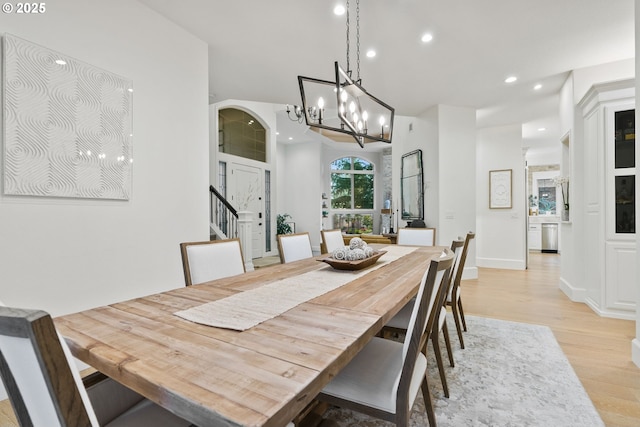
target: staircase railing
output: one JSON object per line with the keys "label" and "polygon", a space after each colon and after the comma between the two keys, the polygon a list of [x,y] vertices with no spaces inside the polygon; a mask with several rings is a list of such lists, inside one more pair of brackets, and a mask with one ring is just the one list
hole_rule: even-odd
{"label": "staircase railing", "polygon": [[238,213],[234,207],[210,184],[210,221],[217,234],[222,233],[219,237],[223,239],[228,238],[234,238],[238,237]]}

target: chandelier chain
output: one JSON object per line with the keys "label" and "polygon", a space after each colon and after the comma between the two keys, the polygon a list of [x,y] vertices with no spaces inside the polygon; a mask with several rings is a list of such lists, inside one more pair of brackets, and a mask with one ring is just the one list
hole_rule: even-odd
{"label": "chandelier chain", "polygon": [[349,0],[347,0],[346,3],[346,44],[347,42],[346,49],[346,61],[347,71],[351,70],[350,69],[350,33],[349,4]]}
{"label": "chandelier chain", "polygon": [[360,23],[359,14],[360,10],[359,6],[360,0],[356,0],[356,44],[357,66],[357,81],[360,81],[360,27]]}

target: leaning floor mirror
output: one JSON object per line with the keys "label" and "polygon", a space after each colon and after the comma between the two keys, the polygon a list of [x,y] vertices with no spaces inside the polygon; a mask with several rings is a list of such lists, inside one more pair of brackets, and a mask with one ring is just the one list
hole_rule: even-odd
{"label": "leaning floor mirror", "polygon": [[415,150],[402,156],[401,171],[401,185],[402,219],[407,220],[424,219],[424,205],[422,155],[422,150]]}

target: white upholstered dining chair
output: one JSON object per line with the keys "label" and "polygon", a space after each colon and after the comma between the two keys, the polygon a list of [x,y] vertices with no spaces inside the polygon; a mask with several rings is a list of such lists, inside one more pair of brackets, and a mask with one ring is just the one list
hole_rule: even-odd
{"label": "white upholstered dining chair", "polygon": [[301,233],[277,235],[278,242],[278,246],[281,263],[287,263],[303,259],[310,258],[313,256],[311,246],[309,233],[307,232]]}
{"label": "white upholstered dining chair", "polygon": [[51,317],[45,311],[12,308],[1,306],[0,311],[0,375],[6,388],[17,419],[21,426],[46,427],[96,427],[100,426],[117,427],[187,427],[191,424],[116,382],[107,378],[96,382],[85,389],[66,343],[57,333]]}
{"label": "white upholstered dining chair", "polygon": [[435,427],[435,418],[431,396],[426,378],[427,359],[420,351],[433,326],[437,312],[434,308],[441,290],[442,278],[448,273],[453,261],[453,253],[447,249],[440,258],[432,260],[422,278],[412,311],[404,343],[374,337],[332,380],[318,396],[319,400],[342,407],[353,409],[394,423],[398,426],[405,427],[409,425],[410,413],[419,390],[422,390],[430,425]]}
{"label": "white upholstered dining chair", "polygon": [[436,241],[436,232],[435,228],[402,228],[398,230],[397,241],[397,245],[424,246],[434,246]]}
{"label": "white upholstered dining chair", "polygon": [[188,286],[226,277],[229,277],[241,274],[245,272],[245,268],[241,245],[239,239],[227,239],[221,240],[194,242],[185,242],[180,244],[183,267],[186,285]]}
{"label": "white upholstered dining chair", "polygon": [[336,229],[332,230],[321,230],[322,244],[321,252],[330,254],[336,249],[341,248],[345,246],[343,237],[341,229]]}
{"label": "white upholstered dining chair", "polygon": [[[439,341],[439,336],[442,332],[444,338],[448,357],[451,368],[454,364],[453,353],[451,345],[449,333],[446,322],[446,312],[445,303],[451,284],[453,276],[460,259],[460,255],[464,244],[464,240],[454,240],[451,245],[451,250],[454,255],[452,266],[442,284],[442,290],[438,307],[440,307],[439,312],[436,312],[436,320],[430,337],[433,346],[444,395],[449,398],[449,392]],[[383,327],[383,333],[390,332],[396,332],[405,333],[410,320],[413,303],[413,298]]]}

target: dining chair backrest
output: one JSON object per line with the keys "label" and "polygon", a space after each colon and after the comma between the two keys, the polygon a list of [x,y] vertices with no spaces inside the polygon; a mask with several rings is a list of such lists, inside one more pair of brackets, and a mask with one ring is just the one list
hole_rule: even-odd
{"label": "dining chair backrest", "polygon": [[419,387],[422,381],[413,381],[415,364],[419,354],[424,345],[427,338],[431,333],[436,316],[434,314],[439,313],[439,310],[434,310],[435,301],[439,298],[442,283],[451,268],[453,260],[453,254],[451,250],[445,249],[439,258],[431,260],[428,268],[424,274],[420,285],[403,345],[403,363],[398,384],[396,410],[398,411],[397,405],[401,402],[408,402],[407,396],[414,395],[411,387]]}
{"label": "dining chair backrest", "polygon": [[289,234],[277,236],[278,240],[278,246],[281,262],[283,264],[303,259],[310,258],[313,256],[311,248],[310,238],[308,232],[303,233]]}
{"label": "dining chair backrest", "polygon": [[398,230],[397,241],[397,245],[424,246],[434,246],[436,241],[436,232],[435,228],[402,228]]}
{"label": "dining chair backrest", "polygon": [[2,306],[0,310],[0,374],[11,401],[17,419],[21,426],[98,427],[98,423],[78,373],[70,364],[70,352],[57,333],[51,317],[44,311],[11,308]]}
{"label": "dining chair backrest", "polygon": [[459,238],[457,240],[453,240],[450,248],[454,254],[454,259],[453,263],[448,279],[446,283],[446,289],[442,294],[446,297],[451,294],[452,285],[455,277],[459,268],[460,263],[464,245],[465,241]]}
{"label": "dining chair backrest", "polygon": [[322,253],[327,253],[331,254],[335,250],[344,247],[344,242],[342,232],[340,229],[336,229],[332,230],[322,230],[321,233],[323,250]]}
{"label": "dining chair backrest", "polygon": [[407,329],[407,334],[404,341],[403,357],[406,357],[411,347],[415,344],[419,345],[418,350],[422,348],[424,337],[429,335],[435,316],[432,314],[439,311],[433,309],[437,300],[439,300],[441,287],[452,265],[454,255],[451,250],[445,249],[439,258],[431,260],[430,264],[423,276],[417,293],[416,300]]}
{"label": "dining chair backrest", "polygon": [[475,232],[468,232],[465,238],[464,243],[458,264],[453,279],[449,294],[449,300],[451,300],[451,294],[457,291],[457,289],[460,285],[460,284],[464,270],[464,266],[466,262],[470,241],[475,238]]}
{"label": "dining chair backrest", "polygon": [[187,286],[198,284],[226,277],[236,276],[245,272],[245,268],[241,245],[239,239],[220,240],[195,242],[185,242],[180,244],[185,281]]}

